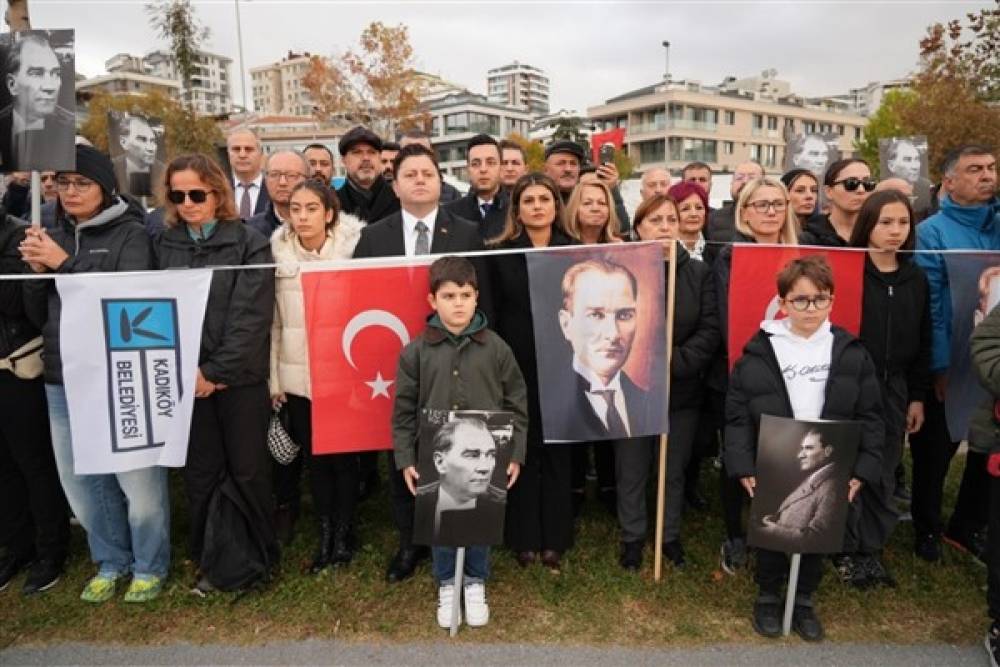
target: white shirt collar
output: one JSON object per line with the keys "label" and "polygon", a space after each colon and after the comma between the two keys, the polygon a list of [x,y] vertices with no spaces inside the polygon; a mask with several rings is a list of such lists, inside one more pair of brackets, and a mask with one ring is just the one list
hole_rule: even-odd
{"label": "white shirt collar", "polygon": [[[248,184],[252,187],[256,187],[259,192],[262,185],[263,177],[263,173],[259,172],[257,176],[252,180]],[[235,188],[242,188],[242,183],[238,177],[234,175],[233,180]]]}
{"label": "white shirt collar", "polygon": [[580,375],[589,383],[590,387],[588,391],[593,392],[610,389],[618,392],[622,391],[620,378],[621,372],[616,373],[609,383],[606,385],[588,368],[583,365],[578,358],[574,354],[572,365],[574,371]]}

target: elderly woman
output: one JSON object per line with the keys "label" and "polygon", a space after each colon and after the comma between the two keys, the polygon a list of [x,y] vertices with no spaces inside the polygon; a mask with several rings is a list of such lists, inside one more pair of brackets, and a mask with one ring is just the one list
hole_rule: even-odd
{"label": "elderly woman", "polygon": [[291,438],[308,452],[313,501],[319,520],[320,542],[309,571],[316,574],[330,565],[347,564],[352,560],[356,546],[353,532],[359,480],[358,457],[355,453],[318,455],[312,452],[311,423],[311,386],[300,265],[307,262],[351,258],[364,224],[354,216],[340,212],[335,194],[323,184],[311,180],[302,182],[292,190],[289,203],[289,220],[276,230],[270,239],[274,261],[280,265],[276,273],[276,304],[271,340],[270,395],[275,406],[287,405]]}
{"label": "elderly woman", "polygon": [[[277,562],[279,551],[273,528],[273,505],[270,475],[271,463],[266,440],[271,409],[267,383],[269,375],[270,336],[274,307],[274,278],[272,269],[217,270],[213,273],[203,325],[187,464],[183,471],[190,509],[190,550],[203,575],[196,588],[203,593],[218,588],[242,588],[255,582],[251,580],[235,582],[224,576],[219,564],[225,561],[226,551],[238,545],[212,544],[213,568],[202,559],[212,509],[223,503],[213,502],[219,488],[235,489],[240,496],[248,530],[256,533],[254,540],[262,546],[265,570]],[[166,228],[153,245],[158,269],[269,264],[272,256],[267,238],[240,221],[229,180],[215,162],[202,154],[187,154],[173,159],[164,172]]]}
{"label": "elderly woman", "polygon": [[[24,287],[29,317],[44,333],[45,390],[55,459],[63,489],[73,512],[86,532],[92,560],[98,565],[98,573],[89,580],[80,596],[85,602],[100,603],[113,597],[118,582],[131,574],[132,579],[124,600],[141,603],[157,597],[168,573],[170,557],[169,528],[169,504],[166,469],[154,467],[113,474],[75,475],[69,411],[63,380],[59,338],[61,302],[53,281],[32,281]],[[57,174],[58,202],[56,206],[56,225],[50,230],[30,228],[21,247],[22,257],[35,272],[77,273],[146,270],[152,268],[149,241],[143,226],[143,210],[136,204],[117,195],[112,160],[90,146],[76,146],[76,170]]]}
{"label": "elderly woman", "polygon": [[677,238],[683,243],[685,249],[692,259],[708,262],[710,264],[717,254],[718,246],[707,246],[703,232],[705,227],[709,208],[708,195],[699,183],[691,181],[680,181],[669,188],[667,195],[676,203],[679,219]]}

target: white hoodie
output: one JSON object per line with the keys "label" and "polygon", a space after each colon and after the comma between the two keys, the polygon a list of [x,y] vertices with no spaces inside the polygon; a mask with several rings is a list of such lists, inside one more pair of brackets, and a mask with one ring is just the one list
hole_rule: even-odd
{"label": "white hoodie", "polygon": [[832,352],[833,337],[829,320],[825,321],[811,337],[805,338],[792,332],[787,319],[777,320],[767,320],[761,323],[761,329],[770,334],[770,342],[777,358],[779,368],[783,376],[795,419],[812,420],[819,419],[824,406],[826,385],[829,374]]}

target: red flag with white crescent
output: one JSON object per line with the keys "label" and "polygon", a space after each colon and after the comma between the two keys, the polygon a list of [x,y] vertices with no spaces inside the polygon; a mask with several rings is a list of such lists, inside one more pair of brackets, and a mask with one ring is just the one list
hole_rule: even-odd
{"label": "red flag with white crescent", "polygon": [[398,358],[403,347],[423,331],[430,309],[427,298],[429,290],[428,265],[418,266],[307,271],[302,273],[302,282],[309,352],[312,401],[312,446],[315,453],[322,454],[391,449],[391,418]]}
{"label": "red flag with white crescent", "polygon": [[860,251],[802,246],[762,246],[750,243],[733,245],[728,302],[728,350],[730,371],[742,354],[745,345],[759,329],[763,320],[783,318],[780,311],[775,277],[791,259],[812,255],[824,255],[831,266],[834,276],[834,301],[830,315],[830,321],[855,335],[859,335],[863,290],[865,253]]}

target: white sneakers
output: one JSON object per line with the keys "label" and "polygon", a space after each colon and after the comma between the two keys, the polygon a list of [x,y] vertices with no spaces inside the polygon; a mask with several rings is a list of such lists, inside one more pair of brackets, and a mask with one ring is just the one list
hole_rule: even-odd
{"label": "white sneakers", "polygon": [[474,627],[478,627],[485,626],[489,620],[489,608],[485,596],[485,585],[482,583],[472,583],[464,586],[464,600],[466,619],[469,626]]}
{"label": "white sneakers", "polygon": [[[485,585],[481,583],[473,583],[464,586],[464,604],[467,624],[472,627],[478,627],[485,626],[489,620],[489,609],[485,596]],[[453,608],[456,603],[454,585],[444,585],[439,587],[439,598],[437,612],[437,620],[440,628],[450,628]],[[459,624],[462,620],[461,609],[459,611]]]}

